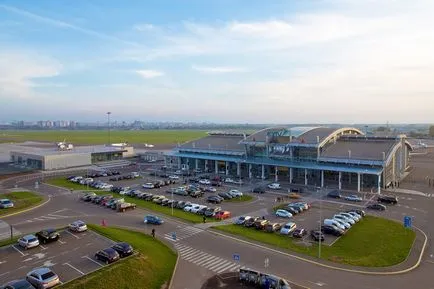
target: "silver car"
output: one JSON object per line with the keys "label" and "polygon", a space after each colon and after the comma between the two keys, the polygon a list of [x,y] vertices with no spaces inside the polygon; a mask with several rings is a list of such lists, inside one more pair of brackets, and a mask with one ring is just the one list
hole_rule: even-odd
{"label": "silver car", "polygon": [[43,268],[39,268],[35,269],[27,274],[26,279],[27,281],[37,288],[45,289],[46,288],[51,288],[55,286],[60,283],[60,280],[57,274],[55,274],[52,270],[48,268],[42,267]]}
{"label": "silver car", "polygon": [[22,237],[18,240],[18,244],[25,249],[27,249],[39,246],[39,241],[37,237],[34,235],[30,234]]}

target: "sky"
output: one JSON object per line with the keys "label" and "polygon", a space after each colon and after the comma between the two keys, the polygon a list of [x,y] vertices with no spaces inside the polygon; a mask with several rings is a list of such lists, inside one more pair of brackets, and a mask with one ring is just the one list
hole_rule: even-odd
{"label": "sky", "polygon": [[112,120],[182,121],[237,123],[434,123],[434,1],[430,0],[363,0],[275,0],[271,1],[255,0],[166,0],[152,1],[130,0],[125,1],[111,0],[0,0],[0,121],[56,119],[91,121],[105,120],[107,111],[112,112]]}

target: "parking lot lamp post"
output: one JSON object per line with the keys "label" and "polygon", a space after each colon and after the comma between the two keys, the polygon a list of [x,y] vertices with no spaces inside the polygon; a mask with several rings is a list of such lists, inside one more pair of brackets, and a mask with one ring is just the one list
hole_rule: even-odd
{"label": "parking lot lamp post", "polygon": [[[323,231],[321,231],[322,215],[322,194],[320,194],[320,210],[319,214],[320,212],[319,223],[319,232],[321,232]],[[321,233],[320,233],[319,240],[318,254],[318,258],[321,258]],[[320,192],[320,190],[317,190],[317,192]]]}
{"label": "parking lot lamp post", "polygon": [[[173,210],[174,202],[173,202],[171,204],[171,213],[173,217]],[[173,190],[171,190],[171,194],[172,202],[174,199],[172,198],[174,198],[173,194]]]}

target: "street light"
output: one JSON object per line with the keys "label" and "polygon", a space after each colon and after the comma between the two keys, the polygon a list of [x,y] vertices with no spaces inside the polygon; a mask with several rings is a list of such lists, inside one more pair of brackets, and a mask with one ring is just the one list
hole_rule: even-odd
{"label": "street light", "polygon": [[111,142],[110,129],[110,118],[111,112],[107,112],[106,115],[107,113],[108,123],[108,143],[110,146]]}
{"label": "street light", "polygon": [[[322,216],[322,194],[319,194],[320,200],[320,209],[319,226],[319,233],[320,231],[319,239],[318,256],[318,258],[321,258],[321,238],[322,230],[321,232]],[[320,190],[317,190],[318,193],[320,193]]]}

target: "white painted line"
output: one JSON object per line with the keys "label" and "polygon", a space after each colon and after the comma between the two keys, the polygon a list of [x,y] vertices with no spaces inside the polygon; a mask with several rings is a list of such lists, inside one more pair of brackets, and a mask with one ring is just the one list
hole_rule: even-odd
{"label": "white painted line", "polygon": [[196,249],[192,248],[186,248],[184,249],[178,250],[181,254],[181,255],[185,256],[184,255]]}
{"label": "white painted line", "polygon": [[201,253],[194,255],[193,253],[193,255],[186,258],[183,258],[184,260],[189,261],[191,260],[191,263],[193,259],[199,259],[207,255],[208,255],[208,254],[204,252],[199,252]]}
{"label": "white painted line", "polygon": [[193,261],[193,263],[199,266],[204,263],[205,263],[211,259],[215,258],[215,256],[211,255],[207,256],[209,257],[204,258],[201,260],[197,262],[195,261]]}
{"label": "white painted line", "polygon": [[47,248],[40,244],[39,246],[43,249],[41,250],[46,250]]}
{"label": "white painted line", "polygon": [[46,216],[41,216],[37,218],[39,219],[43,219],[44,220],[48,219],[49,220],[54,220],[58,218],[54,217]]}
{"label": "white painted line", "polygon": [[13,248],[23,256],[24,256],[28,255],[24,253],[13,245],[11,247]]}
{"label": "white painted line", "polygon": [[105,266],[100,263],[87,256],[83,256],[82,258],[85,258],[89,260],[102,267],[103,267]]}
{"label": "white painted line", "polygon": [[230,270],[240,265],[233,263],[232,264],[232,265],[228,267],[226,267],[216,272],[219,274],[225,271],[232,271]]}
{"label": "white painted line", "polygon": [[79,239],[81,238],[72,233],[67,230],[63,231],[73,236],[78,239]]}
{"label": "white painted line", "polygon": [[212,269],[209,269],[215,272],[217,272],[228,267],[228,266],[232,264],[232,262],[228,261],[226,261],[223,263],[219,265],[221,266],[217,266]]}
{"label": "white painted line", "polygon": [[11,272],[7,271],[9,272],[5,272],[1,274],[0,275],[1,276],[3,276],[9,274]]}
{"label": "white painted line", "polygon": [[66,244],[67,243],[59,239],[58,242],[62,244]]}
{"label": "white painted line", "polygon": [[39,218],[34,218],[34,220],[39,221],[45,221],[45,219]]}
{"label": "white painted line", "polygon": [[173,238],[172,237],[164,236],[164,238],[173,242],[177,242],[178,239],[177,237],[177,240],[173,240]]}
{"label": "white painted line", "polygon": [[187,258],[195,254],[201,253],[200,252],[200,251],[195,249],[183,255],[181,255],[183,259]]}
{"label": "white painted line", "polygon": [[59,215],[53,214],[49,214],[47,215],[56,218],[54,219],[63,218],[68,218],[72,216],[69,216]]}
{"label": "white painted line", "polygon": [[63,265],[66,265],[80,273],[81,275],[85,275],[85,273],[84,273],[75,267],[68,263],[64,263]]}
{"label": "white painted line", "polygon": [[210,266],[205,267],[210,270],[211,270],[216,267],[217,267],[222,264],[227,262],[226,260],[219,258],[218,257],[218,261],[217,261],[213,264]]}
{"label": "white painted line", "polygon": [[212,264],[218,262],[216,261],[220,259],[221,258],[214,256],[215,257],[210,260],[206,262],[201,264],[201,266],[206,268],[207,266],[211,266]]}
{"label": "white painted line", "polygon": [[433,264],[434,264],[434,261],[426,260],[426,262]]}

